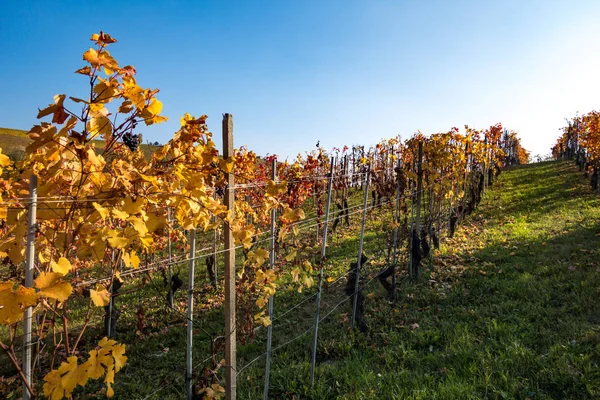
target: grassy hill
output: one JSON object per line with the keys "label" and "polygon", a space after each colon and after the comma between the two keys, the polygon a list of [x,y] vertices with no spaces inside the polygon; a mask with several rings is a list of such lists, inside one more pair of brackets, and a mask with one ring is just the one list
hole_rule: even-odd
{"label": "grassy hill", "polygon": [[[314,306],[308,295],[282,291],[276,299],[270,398],[281,399],[600,399],[600,304],[597,300],[600,283],[600,203],[578,171],[568,162],[548,162],[519,167],[506,171],[487,193],[480,207],[459,229],[453,239],[445,239],[440,250],[434,253],[419,283],[411,283],[403,272],[399,278],[398,301],[390,306],[375,276],[383,265],[377,257],[381,219],[376,216],[368,218],[369,233],[365,235],[365,253],[374,256],[364,272],[366,302],[365,313],[370,330],[365,334],[349,330],[349,306],[341,286],[330,285],[323,296],[315,385],[310,386],[310,351]],[[185,322],[173,312],[167,315],[162,307],[168,328],[157,326],[157,335],[128,347],[129,365],[120,374],[115,398],[159,399],[176,399],[182,397],[185,344]],[[266,332],[260,329],[255,340],[238,346],[238,396],[245,399],[262,398]],[[340,274],[356,256],[358,224],[353,224],[347,231],[333,236],[328,253],[329,273]],[[201,326],[195,339],[196,360],[202,360],[210,349],[209,336],[222,332],[222,311],[213,309],[199,317]],[[129,304],[153,304],[139,293],[122,302]],[[125,327],[121,338],[127,343],[135,343],[135,336]],[[405,259],[400,266],[405,271]]]}
{"label": "grassy hill", "polygon": [[[446,237],[426,265],[419,283],[407,280],[405,257],[401,259],[397,301],[390,305],[376,275],[385,264],[381,232],[386,219],[376,213],[368,216],[364,250],[371,260],[362,270],[366,301],[365,316],[370,331],[365,333],[349,330],[350,308],[343,287],[343,276],[350,262],[357,258],[358,213],[355,222],[332,235],[327,252],[326,282],[322,300],[315,386],[310,385],[310,353],[314,315],[314,288],[298,293],[282,284],[275,299],[270,387],[270,399],[600,399],[600,304],[597,300],[600,289],[600,202],[578,170],[570,162],[547,162],[513,168],[504,172],[485,196],[479,208],[460,226],[452,240]],[[115,380],[115,399],[177,399],[184,398],[186,291],[176,293],[174,310],[165,306],[165,291],[160,274],[148,274],[128,282],[117,301],[122,312],[118,325],[118,340],[127,344],[128,363]],[[210,350],[223,330],[221,303],[198,264],[193,362],[201,380],[211,363]],[[266,329],[255,329],[256,339],[238,345],[238,398],[261,399],[264,379]],[[102,316],[98,312],[85,336],[93,346],[104,334]],[[101,383],[92,383],[74,397],[100,397]],[[71,318],[81,324],[82,312],[71,302]],[[0,363],[0,372],[10,377],[9,362]],[[176,268],[185,281],[185,265]],[[221,272],[222,259],[216,261]]]}
{"label": "grassy hill", "polygon": [[[10,156],[19,152],[24,151],[31,141],[28,136],[27,131],[0,127],[0,147],[3,153]],[[142,144],[141,148],[144,153],[146,158],[150,157],[154,151],[158,150],[158,146],[146,144]],[[103,148],[103,141],[98,140],[95,145],[99,148]]]}
{"label": "grassy hill", "polygon": [[3,153],[8,155],[15,154],[18,152],[24,151],[28,144],[31,142],[27,134],[27,131],[0,127],[0,147]]}
{"label": "grassy hill", "polygon": [[[311,335],[274,355],[271,391],[271,398],[361,399],[600,399],[600,304],[597,300],[600,286],[600,203],[578,171],[569,162],[548,162],[518,167],[503,173],[477,210],[433,258],[420,283],[415,285],[402,278],[397,304],[386,305],[383,291],[377,283],[364,290],[368,299],[365,313],[371,328],[368,334],[347,331],[348,307],[337,318],[323,324],[315,386],[309,385],[310,367],[307,354]],[[237,377],[244,398],[260,398],[264,368],[262,360]],[[301,332],[303,327],[294,323],[294,332]]]}

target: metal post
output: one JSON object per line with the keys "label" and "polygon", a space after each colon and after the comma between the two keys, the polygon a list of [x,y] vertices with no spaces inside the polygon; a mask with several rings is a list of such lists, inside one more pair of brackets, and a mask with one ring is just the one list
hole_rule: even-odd
{"label": "metal post", "polygon": [[328,180],[327,193],[327,199],[323,235],[321,251],[320,267],[316,301],[315,324],[312,347],[311,368],[311,386],[314,385],[315,370],[316,364],[316,350],[317,344],[320,313],[320,307],[322,287],[323,273],[326,253],[327,239],[327,234],[330,210],[331,196],[333,176],[334,171],[333,162],[331,162]]}
{"label": "metal post", "polygon": [[488,141],[486,136],[484,139],[485,158],[484,163],[483,173],[484,175],[484,180],[483,191],[486,191],[489,184],[488,180],[489,156]]}
{"label": "metal post", "polygon": [[[423,172],[422,168],[423,150],[423,142],[419,140],[418,147],[417,179],[416,206],[415,204],[416,212],[415,226],[414,230],[416,231],[417,239],[420,239],[421,223],[422,194],[423,190]],[[414,258],[411,264],[413,271],[413,278],[418,280],[419,270],[419,265],[414,265]],[[412,247],[412,240],[411,245]]]}
{"label": "metal post", "polygon": [[417,191],[416,196],[417,194],[416,202],[417,200],[416,211],[416,226],[417,234],[420,238],[420,225],[421,207],[423,187],[423,172],[422,168],[423,150],[423,142],[419,140],[418,149],[418,153],[417,176]]}
{"label": "metal post", "polygon": [[[225,391],[227,400],[234,400],[236,397],[236,329],[236,289],[235,256],[235,243],[232,228],[230,224],[226,224],[224,228],[224,275],[225,285],[224,298],[225,320],[225,359],[226,363],[225,370],[226,374]],[[222,124],[223,148],[223,157],[226,159],[233,156],[233,120],[231,114],[224,114]],[[235,209],[234,204],[234,173],[225,173],[227,187],[224,196],[224,203],[233,218]]]}
{"label": "metal post", "polygon": [[167,207],[167,220],[169,228],[168,229],[168,286],[169,284],[168,293],[168,301],[169,307],[173,308],[174,306],[172,286],[172,254],[171,231],[170,225],[171,219],[171,209]]}
{"label": "metal post", "polygon": [[396,275],[395,270],[397,263],[398,232],[399,228],[399,214],[400,192],[400,185],[401,187],[400,176],[401,161],[399,157],[397,164],[397,171],[396,178],[397,182],[396,189],[396,199],[395,206],[394,221],[393,248],[393,258],[392,263],[393,267],[392,280],[392,299],[395,300],[396,280]]}
{"label": "metal post", "polygon": [[[320,198],[317,193],[317,178],[316,177],[313,186],[313,200],[314,206],[316,210],[317,219],[316,230],[316,242],[320,241],[319,240],[319,223],[318,223],[320,215],[319,214],[318,202]],[[316,173],[318,177],[319,175],[319,171],[317,167],[317,171]]]}
{"label": "metal post", "polygon": [[[264,400],[268,400],[271,361],[272,343],[272,328],[274,301],[273,296],[270,296],[268,302],[268,315],[272,323],[267,327],[267,347],[265,373],[264,394]],[[275,236],[276,214],[276,208],[271,209],[271,233],[270,256],[269,269],[273,271],[275,262]],[[276,160],[272,159],[272,180],[276,182]]]}
{"label": "metal post", "polygon": [[113,328],[113,315],[114,295],[113,290],[114,282],[114,278],[115,274],[113,269],[111,277],[109,290],[110,294],[110,296],[108,308],[108,319],[106,337],[111,338],[112,337],[111,333]]}
{"label": "metal post", "polygon": [[187,326],[187,337],[186,360],[186,379],[187,399],[190,400],[193,398],[192,369],[193,369],[192,358],[193,332],[193,314],[194,300],[193,296],[194,288],[194,280],[196,237],[196,229],[191,229],[189,235],[190,248],[189,255],[188,301]]}
{"label": "metal post", "polygon": [[[434,200],[435,200],[433,187],[431,187],[429,191],[429,213],[427,222],[428,226],[428,232],[429,236],[428,240],[431,250],[433,247],[433,216]],[[430,258],[434,257],[431,254],[431,251],[430,254]],[[429,179],[428,178],[428,183],[431,184],[429,183]]]}
{"label": "metal post", "polygon": [[[31,174],[29,189],[30,193],[30,200],[28,214],[25,275],[25,287],[33,287],[34,260],[36,225],[37,197],[37,175]],[[31,355],[32,347],[31,339],[32,319],[32,307],[28,307],[25,311],[23,333],[24,331],[23,344],[23,360],[22,367],[25,380],[23,387],[23,400],[30,400],[34,394],[29,391],[32,387],[31,370],[31,365],[32,359]]]}
{"label": "metal post", "polygon": [[357,263],[355,285],[352,316],[351,323],[351,328],[354,329],[355,323],[358,300],[359,283],[361,263],[363,246],[364,237],[364,233],[366,218],[368,199],[371,167],[369,163],[367,170],[365,181],[365,186],[363,204],[363,210],[361,230],[359,242],[359,246]]}

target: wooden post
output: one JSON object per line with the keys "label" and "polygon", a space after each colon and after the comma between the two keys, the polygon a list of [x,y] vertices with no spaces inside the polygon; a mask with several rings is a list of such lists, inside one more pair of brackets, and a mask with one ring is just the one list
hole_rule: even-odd
{"label": "wooden post", "polygon": [[[31,174],[29,189],[30,193],[30,201],[29,205],[27,234],[25,276],[25,287],[33,287],[34,260],[35,254],[36,215],[37,207],[37,175]],[[31,340],[32,318],[32,307],[29,307],[25,310],[23,332],[23,357],[22,368],[25,379],[23,386],[23,400],[29,400],[35,396],[30,391],[32,387],[31,370],[31,355],[32,345]]]}
{"label": "wooden post", "polygon": [[[236,329],[236,289],[235,244],[231,225],[227,224],[224,229],[224,245],[225,249],[224,258],[224,262],[225,298],[224,302],[225,316],[225,358],[226,364],[225,368],[226,374],[225,391],[227,400],[232,400],[236,398]],[[223,115],[222,127],[223,145],[223,158],[227,159],[233,155],[233,120],[231,114],[227,113]],[[224,196],[224,204],[230,213],[232,218],[234,218],[234,173],[227,173],[226,176],[227,187]]]}

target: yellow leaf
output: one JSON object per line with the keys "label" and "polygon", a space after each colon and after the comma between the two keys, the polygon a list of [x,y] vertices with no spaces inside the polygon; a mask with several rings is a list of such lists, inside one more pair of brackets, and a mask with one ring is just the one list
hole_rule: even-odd
{"label": "yellow leaf", "polygon": [[115,372],[117,372],[123,367],[126,362],[128,358],[128,357],[124,356],[126,348],[127,347],[123,344],[117,344],[113,347],[112,352],[112,356],[114,357],[115,363]]}
{"label": "yellow leaf", "polygon": [[115,344],[117,343],[116,340],[110,339],[107,338],[109,337],[105,337],[98,342],[98,346],[102,348],[103,350],[110,351]]}
{"label": "yellow leaf", "polygon": [[162,102],[154,98],[153,98],[150,105],[145,109],[151,114],[154,115],[160,114],[162,110],[163,106]]}
{"label": "yellow leaf", "polygon": [[150,105],[143,109],[140,115],[143,118],[146,125],[151,125],[155,123],[160,123],[166,121],[167,119],[166,117],[162,117],[158,115],[162,110],[163,105],[158,99],[152,98]]}
{"label": "yellow leaf", "polygon": [[140,263],[140,259],[134,251],[129,252],[131,253],[126,253],[124,252],[122,256],[123,263],[124,263],[126,267],[133,268],[138,268]]}
{"label": "yellow leaf", "polygon": [[135,217],[131,217],[127,219],[132,225],[134,229],[138,234],[141,237],[145,236],[148,232],[148,228],[147,228],[145,223],[141,218]]}
{"label": "yellow leaf", "polygon": [[102,284],[97,284],[95,290],[90,290],[90,297],[92,301],[95,306],[101,307],[109,305],[110,301],[110,294]]}
{"label": "yellow leaf", "polygon": [[307,274],[305,274],[302,279],[302,283],[308,287],[310,287],[313,285],[314,281],[312,277]]}
{"label": "yellow leaf", "polygon": [[114,80],[106,80],[99,78],[99,83],[96,84],[92,91],[98,95],[94,98],[94,102],[106,103],[112,101],[117,94],[119,93],[119,89],[116,85]]}
{"label": "yellow leaf", "polygon": [[84,75],[91,75],[91,69],[89,66],[85,66],[75,71],[75,73],[81,74]]}
{"label": "yellow leaf", "polygon": [[97,379],[103,376],[105,372],[104,368],[101,364],[101,359],[98,355],[98,351],[96,350],[89,351],[90,357],[85,364],[86,371],[90,379]]}
{"label": "yellow leaf", "polygon": [[121,209],[129,214],[132,215],[136,214],[140,212],[145,203],[143,199],[139,198],[134,201],[131,197],[130,197],[125,198],[125,199],[123,207]]}
{"label": "yellow leaf", "polygon": [[268,194],[275,197],[276,196],[283,193],[287,190],[287,182],[283,181],[278,184],[271,180],[267,183],[267,194]]}
{"label": "yellow leaf", "polygon": [[306,271],[310,273],[311,271],[312,273],[313,269],[312,265],[309,260],[304,260],[303,262],[303,266]]}
{"label": "yellow leaf", "polygon": [[305,219],[305,213],[303,209],[300,208],[296,210],[295,213],[298,220],[302,220]]}
{"label": "yellow leaf", "polygon": [[104,66],[110,70],[114,70],[118,69],[118,65],[112,56],[110,56],[109,52],[105,50],[98,53],[95,49],[91,48],[83,54],[83,59],[88,62],[94,67],[97,68],[101,66]]}
{"label": "yellow leaf", "polygon": [[118,110],[119,113],[127,114],[133,110],[133,103],[129,100],[125,100],[120,106]]}
{"label": "yellow leaf", "polygon": [[131,267],[131,262],[130,258],[129,253],[123,252],[122,257],[121,255],[121,260],[126,267]]}
{"label": "yellow leaf", "polygon": [[43,387],[44,395],[48,398],[52,400],[62,400],[65,396],[65,391],[62,386],[61,375],[58,370],[51,370],[44,378],[44,383]]}
{"label": "yellow leaf", "polygon": [[11,161],[9,157],[1,153],[1,148],[0,151],[0,166],[5,167],[10,165],[11,163]]}
{"label": "yellow leaf", "polygon": [[129,243],[129,239],[120,235],[120,232],[119,232],[115,230],[109,230],[108,233],[108,239],[107,239],[110,246],[117,249],[121,249],[126,247]]}
{"label": "yellow leaf", "polygon": [[38,295],[55,299],[61,302],[63,302],[69,297],[73,290],[71,285],[67,282],[61,279],[63,275],[55,272],[42,272],[34,281],[35,287],[39,289]]}
{"label": "yellow leaf", "polygon": [[64,257],[60,257],[57,263],[53,261],[50,262],[50,266],[54,272],[58,273],[62,275],[65,275],[70,272],[72,267],[70,262],[69,261],[69,260]]}
{"label": "yellow leaf", "polygon": [[301,209],[294,210],[288,207],[289,208],[286,208],[282,217],[281,218],[283,222],[287,223],[291,223],[296,222],[305,218],[305,214],[303,210]]}
{"label": "yellow leaf", "polygon": [[25,260],[25,249],[24,245],[19,242],[13,242],[13,246],[11,246],[8,250],[8,256],[11,261],[16,265],[17,265]]}
{"label": "yellow leaf", "polygon": [[92,203],[93,206],[98,212],[103,220],[105,220],[108,216],[109,218],[109,210],[103,207],[99,204],[95,202]]}
{"label": "yellow leaf", "polygon": [[114,208],[111,212],[111,213],[115,219],[116,218],[123,220],[127,220],[127,219],[129,216],[129,214],[123,211],[115,209]]}
{"label": "yellow leaf", "polygon": [[287,255],[286,254],[285,260],[289,262],[293,261],[296,257],[297,256],[297,252],[295,248],[294,250]]}
{"label": "yellow leaf", "polygon": [[292,268],[291,273],[292,277],[294,282],[298,282],[300,273],[300,269],[297,267],[293,269]]}
{"label": "yellow leaf", "polygon": [[117,269],[117,271],[115,271],[115,278],[121,283],[123,283],[124,282],[120,275],[120,273]]}
{"label": "yellow leaf", "polygon": [[23,312],[25,308],[36,305],[38,296],[33,288],[26,288],[20,285],[17,290],[13,290],[14,284],[11,280],[6,282],[0,282],[0,324],[7,325],[20,321],[23,317]]}
{"label": "yellow leaf", "polygon": [[149,234],[147,234],[139,238],[140,241],[143,247],[148,250],[149,249],[153,246],[154,242],[153,237]]}
{"label": "yellow leaf", "polygon": [[263,265],[265,261],[269,256],[269,252],[264,249],[257,249],[256,251],[252,251],[248,252],[248,259],[255,267],[259,267]]}
{"label": "yellow leaf", "polygon": [[165,216],[158,216],[153,213],[149,214],[148,215],[148,220],[146,223],[147,227],[150,232],[154,232],[165,228],[167,224],[167,220]]}
{"label": "yellow leaf", "polygon": [[114,365],[112,365],[108,367],[108,369],[104,382],[110,385],[110,384],[114,384],[114,376],[115,372]]}
{"label": "yellow leaf", "polygon": [[131,266],[134,268],[138,268],[140,264],[140,259],[137,254],[133,251],[131,251],[130,254]]}
{"label": "yellow leaf", "polygon": [[79,365],[78,364],[78,360],[76,356],[72,356],[68,358],[66,364],[64,361],[61,365],[58,370],[60,374],[64,374],[61,379],[61,384],[65,391],[65,396],[69,397],[76,387],[77,385],[81,386],[85,386],[88,380],[88,377],[84,367]]}
{"label": "yellow leaf", "polygon": [[93,350],[89,352],[90,357],[82,364],[78,365],[78,358],[75,356],[68,357],[67,362],[63,362],[58,369],[50,371],[44,378],[43,390],[46,397],[53,400],[59,400],[65,398],[72,399],[72,393],[77,386],[85,386],[89,379],[97,379],[104,376],[104,382],[107,386],[107,391],[106,395],[109,397],[114,395],[112,388],[115,372],[119,371],[125,363],[127,359],[124,355],[125,349],[125,345],[118,345],[116,341],[105,338],[98,343],[100,350]]}
{"label": "yellow leaf", "polygon": [[113,127],[111,121],[105,116],[99,115],[101,116],[92,117],[89,122],[87,127],[88,133],[92,139],[99,135],[112,135]]}
{"label": "yellow leaf", "polygon": [[221,158],[218,162],[219,162],[219,167],[222,171],[226,173],[230,173],[233,169],[234,164],[234,160],[233,157],[230,157],[226,160]]}
{"label": "yellow leaf", "polygon": [[66,94],[54,95],[54,102],[56,103],[50,105],[44,109],[39,110],[37,117],[38,119],[48,115],[53,114],[52,122],[55,123],[62,124],[68,118],[68,114],[65,112],[63,104]]}
{"label": "yellow leaf", "polygon": [[53,272],[41,272],[39,276],[34,280],[34,286],[39,289],[44,289],[53,285],[60,280],[63,275],[59,273]]}
{"label": "yellow leaf", "polygon": [[114,391],[112,387],[112,384],[114,384],[114,376],[115,372],[114,365],[110,365],[108,368],[104,382],[106,383],[107,387],[107,391],[106,396],[110,398],[114,396]]}

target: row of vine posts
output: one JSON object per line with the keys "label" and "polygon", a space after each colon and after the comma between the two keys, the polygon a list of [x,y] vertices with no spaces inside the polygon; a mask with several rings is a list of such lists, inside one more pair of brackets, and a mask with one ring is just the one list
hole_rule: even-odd
{"label": "row of vine posts", "polygon": [[[125,276],[165,269],[168,293],[164,301],[172,310],[175,289],[183,283],[171,269],[175,263],[188,263],[185,394],[189,400],[195,395],[193,358],[195,273],[196,260],[205,257],[211,284],[224,293],[224,362],[215,362],[216,348],[211,355],[214,370],[224,367],[225,387],[216,382],[201,388],[205,396],[218,398],[221,388],[229,400],[237,398],[237,376],[250,364],[238,369],[236,345],[247,329],[241,325],[248,320],[252,331],[254,322],[267,328],[264,398],[269,398],[269,388],[276,282],[282,269],[277,267],[278,258],[300,288],[314,285],[314,263],[318,268],[315,311],[311,349],[311,385],[315,380],[319,325],[332,311],[320,316],[324,274],[327,268],[327,240],[339,225],[350,225],[350,215],[361,214],[357,259],[346,275],[345,293],[351,301],[351,327],[365,330],[361,274],[366,260],[363,247],[368,212],[388,206],[394,218],[386,238],[387,266],[375,276],[387,290],[389,300],[394,302],[401,247],[406,248],[409,279],[419,280],[422,262],[439,243],[443,228],[451,237],[458,223],[478,205],[483,192],[502,168],[522,161],[523,150],[515,134],[496,125],[483,132],[467,128],[465,137],[456,129],[426,138],[420,132],[402,143],[399,138],[386,140],[365,152],[364,146],[353,146],[352,153],[330,156],[322,148],[292,162],[278,162],[275,156],[261,160],[246,149],[233,150],[233,116],[224,113],[222,124],[223,148],[220,156],[206,127],[206,116],[195,118],[186,113],[174,138],[145,160],[132,133],[137,123],[149,125],[167,120],[160,115],[163,106],[155,97],[158,90],[143,89],[135,82],[133,66],[120,67],[104,48],[117,40],[102,32],[91,37],[97,47],[83,54],[89,65],[75,72],[89,77],[92,92],[89,100],[70,98],[75,104],[83,104],[80,116],[63,105],[67,95],[56,95],[54,103],[39,112],[38,117],[52,116],[52,123],[37,125],[29,132],[32,141],[22,162],[13,165],[0,153],[0,166],[7,167],[10,178],[3,181],[3,205],[8,208],[0,249],[11,268],[25,262],[23,285],[17,272],[0,285],[2,324],[9,326],[10,346],[0,343],[21,377],[24,399],[35,398],[32,366],[38,361],[44,336],[53,329],[54,340],[49,372],[44,376],[43,394],[54,399],[72,396],[72,392],[90,379],[104,378],[108,398],[113,396],[114,375],[126,364],[125,345],[114,341],[118,314],[116,296]],[[105,336],[81,364],[75,351],[96,307],[105,309]],[[86,321],[74,341],[70,340],[68,300],[74,293],[88,302]],[[315,262],[312,246],[299,243],[300,231],[310,228],[313,220],[321,253]],[[206,254],[196,248],[197,232],[215,231],[211,250]],[[16,359],[13,341],[21,318],[23,322],[22,362]],[[109,121],[106,105],[115,100],[123,101],[115,114],[125,118],[121,125]],[[172,239],[187,240],[188,256],[172,256]],[[149,263],[150,254],[168,247],[168,259]],[[223,252],[223,275],[217,277],[216,256]],[[32,340],[33,310],[38,327],[36,344]],[[316,217],[306,219],[304,206],[316,209]],[[93,138],[103,137],[105,149],[97,150]],[[223,233],[223,250],[217,251],[218,229]],[[64,360],[57,368],[53,368],[58,348],[65,349],[57,361]],[[60,342],[56,342],[56,322],[61,321]],[[363,198],[357,205],[350,206],[351,197]],[[92,274],[108,270],[108,276],[98,278]],[[238,249],[243,250],[243,262],[235,258]],[[268,251],[257,244],[268,240]],[[145,260],[145,268],[140,268],[140,254]]]}
{"label": "row of vine posts", "polygon": [[[369,194],[373,196],[372,208],[377,206],[382,197],[394,195],[394,220],[391,270],[382,272],[380,278],[389,291],[390,300],[395,298],[396,268],[401,226],[404,234],[408,231],[409,262],[408,269],[410,279],[418,279],[422,243],[421,232],[429,237],[429,245],[439,246],[443,203],[442,198],[434,196],[433,187],[429,181],[424,190],[423,145],[426,139],[422,137],[415,142],[416,148],[407,171],[414,170],[415,176],[406,183],[401,157],[389,157],[400,149],[392,144],[380,161],[376,157],[376,152],[371,151],[365,156],[363,147],[360,159],[369,161],[361,165],[354,153],[352,169],[356,171],[349,176],[349,157],[345,156],[341,160],[331,157],[327,176],[326,203],[323,222],[317,224],[317,232],[322,231],[313,339],[311,353],[311,384],[314,384],[323,273],[326,262],[326,253],[333,183],[342,188],[341,213],[348,212],[347,198],[349,189],[354,186],[363,191],[362,214],[357,261],[352,299],[352,312],[351,327],[355,328],[359,301],[360,272],[363,250],[363,242]],[[225,355],[225,391],[227,398],[236,398],[236,274],[235,243],[232,230],[226,228],[224,233]],[[190,229],[189,233],[189,278],[188,285],[186,388],[188,400],[193,397],[192,372],[192,347],[194,316],[194,266],[196,258],[196,229]],[[465,148],[466,163],[464,189],[472,193],[471,202],[479,202],[484,188],[492,184],[493,170],[497,165],[484,164],[482,171],[474,164],[467,144]],[[33,287],[33,276],[34,242],[36,214],[37,180],[31,179],[30,194],[25,287]],[[31,341],[31,308],[26,308],[24,322],[24,343],[23,372],[27,378],[25,384],[30,385]],[[447,234],[452,235],[457,220],[472,210],[475,204],[466,208],[467,197],[466,193],[458,203],[449,203]],[[233,122],[230,113],[223,116],[223,158],[233,157]],[[273,270],[276,258],[276,209],[272,208],[270,219],[270,236],[269,269]],[[227,186],[224,195],[224,201],[229,211],[235,209],[235,189],[234,172],[226,176]],[[264,393],[264,398],[268,399],[270,370],[272,325],[268,325]],[[405,188],[410,190],[411,222],[404,226],[400,223],[401,203],[406,195]],[[428,228],[422,231],[422,214],[426,196],[429,209],[425,224]],[[271,159],[271,180],[277,184],[277,160]],[[114,326],[111,329],[112,299],[111,295],[107,333],[108,338],[114,335]],[[267,316],[273,318],[274,296],[269,296]],[[369,193],[371,181],[380,185]],[[385,278],[392,276],[391,286],[385,285]],[[356,175],[365,179],[356,180]],[[437,219],[437,229],[433,225]],[[171,257],[169,242],[169,262]]]}
{"label": "row of vine posts", "polygon": [[600,172],[600,113],[597,111],[591,111],[582,115],[577,115],[571,119],[567,119],[567,126],[563,127],[561,135],[552,149],[552,155],[554,159],[573,160],[584,175],[589,181],[591,187],[595,192],[600,192],[599,176]]}

